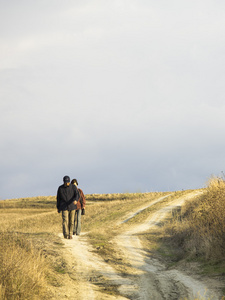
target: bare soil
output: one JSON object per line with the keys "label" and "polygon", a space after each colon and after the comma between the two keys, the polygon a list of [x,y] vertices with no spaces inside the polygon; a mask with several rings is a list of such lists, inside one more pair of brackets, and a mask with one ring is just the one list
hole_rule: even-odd
{"label": "bare soil", "polygon": [[[122,232],[113,239],[112,244],[116,254],[126,267],[127,272],[120,272],[118,267],[114,266],[97,254],[89,243],[84,232],[79,236],[73,236],[72,240],[63,239],[61,232],[59,236],[63,245],[61,252],[65,260],[70,266],[70,276],[63,276],[63,281],[60,287],[56,287],[51,290],[54,299],[102,300],[109,299],[127,299],[154,300],[203,299],[218,300],[223,298],[220,292],[222,282],[208,278],[203,279],[195,273],[195,268],[191,265],[181,265],[175,269],[167,268],[162,258],[158,259],[149,255],[149,251],[139,237],[140,234],[150,230],[156,228],[160,222],[171,214],[172,209],[183,204],[186,201],[196,196],[198,192],[194,191],[187,195],[173,201],[162,207],[153,213],[143,222],[139,224],[128,226],[126,231]],[[128,221],[139,212],[153,204],[140,208],[135,212],[130,213],[125,219],[120,221],[117,226]],[[164,196],[156,201],[163,200]]]}

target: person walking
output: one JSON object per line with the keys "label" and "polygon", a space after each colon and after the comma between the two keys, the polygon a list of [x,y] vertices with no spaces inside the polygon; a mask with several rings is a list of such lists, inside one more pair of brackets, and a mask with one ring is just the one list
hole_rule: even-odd
{"label": "person walking", "polygon": [[60,186],[58,187],[57,194],[57,207],[58,213],[62,212],[62,222],[63,234],[64,238],[68,239],[72,239],[73,230],[74,224],[74,219],[77,202],[79,198],[79,196],[77,188],[74,184],[70,184],[70,178],[69,176],[65,176],[63,177],[63,181],[64,183]]}
{"label": "person walking", "polygon": [[86,200],[83,191],[79,188],[76,186],[78,186],[78,182],[77,179],[73,179],[71,182],[71,184],[75,185],[77,188],[78,189],[79,197],[77,204],[76,212],[75,213],[74,224],[73,235],[80,235],[81,229],[81,217],[82,213],[84,216],[85,212],[85,210]]}

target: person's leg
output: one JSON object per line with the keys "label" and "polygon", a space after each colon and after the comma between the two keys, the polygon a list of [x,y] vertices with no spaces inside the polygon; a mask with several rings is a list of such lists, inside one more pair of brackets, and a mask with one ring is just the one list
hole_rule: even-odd
{"label": "person's leg", "polygon": [[81,229],[81,214],[82,210],[80,209],[79,208],[76,212],[77,214],[77,222],[76,231],[76,235],[80,235]]}
{"label": "person's leg", "polygon": [[67,238],[69,234],[68,229],[68,211],[62,211],[62,222],[63,232],[64,238]]}
{"label": "person's leg", "polygon": [[74,236],[76,234],[76,230],[77,220],[77,210],[75,210],[74,221],[73,234]]}
{"label": "person's leg", "polygon": [[75,210],[71,210],[73,211],[69,211],[69,237],[72,238],[73,230],[74,226],[74,222]]}

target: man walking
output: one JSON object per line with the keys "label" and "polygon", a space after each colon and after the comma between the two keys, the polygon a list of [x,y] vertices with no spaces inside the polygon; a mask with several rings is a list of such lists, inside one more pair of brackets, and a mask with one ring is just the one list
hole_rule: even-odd
{"label": "man walking", "polygon": [[[81,229],[81,218],[82,210],[84,215],[85,213],[85,208],[86,202],[83,191],[79,188],[76,189],[78,189],[79,197],[77,204],[77,206],[75,214],[74,222],[73,235],[80,235]],[[77,179],[73,179],[70,183],[77,187],[78,186],[78,182]]]}
{"label": "man walking", "polygon": [[72,239],[73,230],[74,224],[74,219],[77,201],[78,201],[78,191],[75,185],[71,184],[70,183],[70,177],[68,176],[64,176],[63,179],[64,184],[60,186],[59,187],[57,193],[57,207],[58,213],[62,212],[62,222],[63,232],[64,238]]}

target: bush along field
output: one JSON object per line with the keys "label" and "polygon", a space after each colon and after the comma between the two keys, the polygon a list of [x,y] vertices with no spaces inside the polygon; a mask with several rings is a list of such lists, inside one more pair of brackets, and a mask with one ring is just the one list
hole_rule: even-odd
{"label": "bush along field", "polygon": [[[79,279],[74,272],[77,262],[68,261],[68,257],[62,254],[63,243],[59,235],[62,231],[62,217],[56,210],[56,196],[4,200],[0,201],[0,299],[61,299],[59,294],[54,291],[63,288],[66,282],[71,286],[79,285]],[[140,235],[143,241],[150,252],[162,257],[175,265],[184,260],[198,262],[203,273],[209,276],[220,276],[220,280],[224,280],[225,268],[225,258],[224,254],[225,244],[225,181],[221,178],[212,178],[205,189],[200,190],[200,195],[192,199],[185,204],[172,215],[161,223],[156,232],[152,231]],[[130,266],[125,267],[112,242],[113,238],[131,226],[138,224],[147,219],[149,215],[172,201],[189,194],[191,191],[178,191],[174,192],[137,193],[115,194],[100,194],[85,195],[87,203],[85,215],[82,222],[82,230],[96,253],[123,274]],[[138,208],[149,207],[142,210],[126,223],[121,223],[121,219],[125,219]],[[103,288],[106,293],[112,292],[109,286]],[[156,199],[163,199],[159,203]],[[148,206],[150,202],[155,205]]]}

